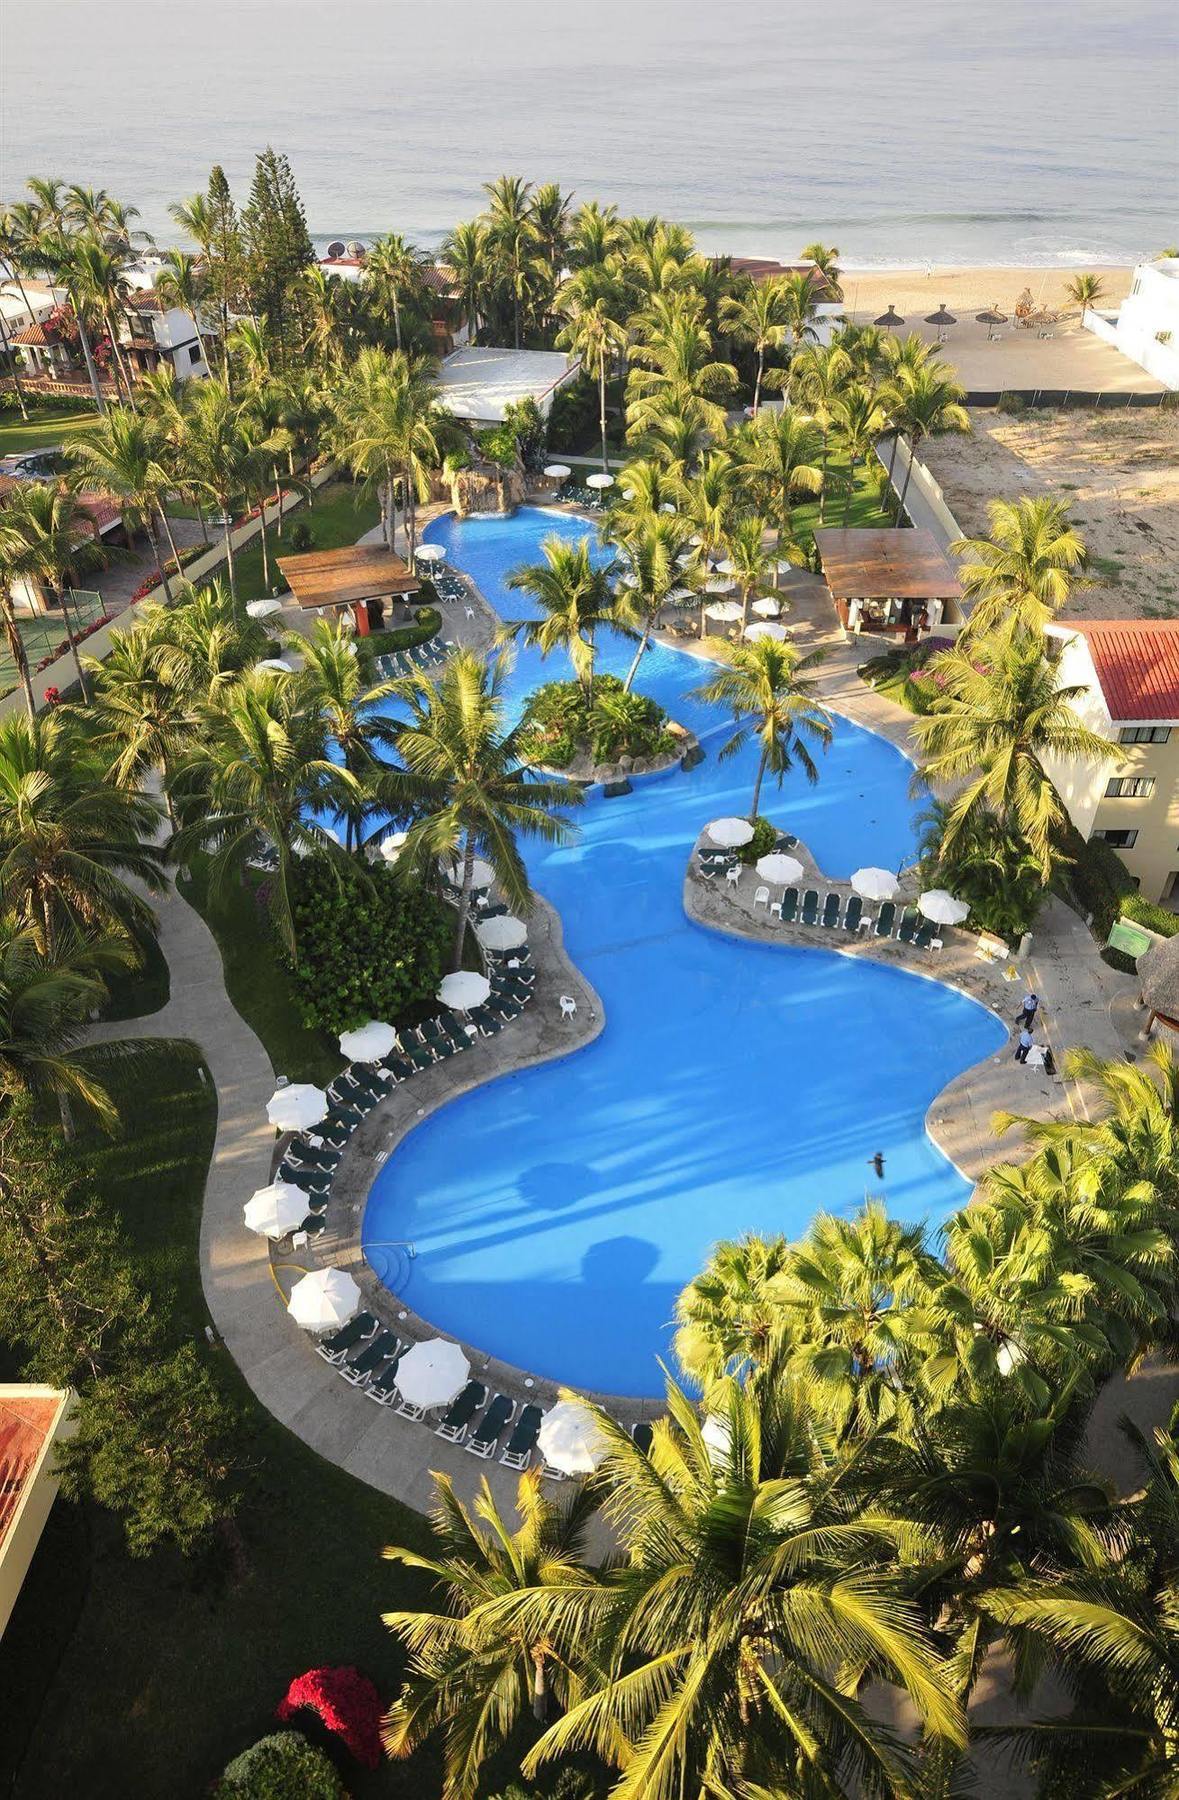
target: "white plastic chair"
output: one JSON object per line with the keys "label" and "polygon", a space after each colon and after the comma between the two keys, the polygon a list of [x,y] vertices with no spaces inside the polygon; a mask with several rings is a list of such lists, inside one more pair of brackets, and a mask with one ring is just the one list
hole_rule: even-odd
{"label": "white plastic chair", "polygon": [[736,886],[739,884],[740,876],[740,866],[735,864],[726,869],[726,882],[731,885]]}
{"label": "white plastic chair", "polygon": [[764,905],[768,907],[770,899],[769,889],[767,885],[762,885],[757,888],[754,899],[754,906]]}
{"label": "white plastic chair", "polygon": [[770,903],[769,910],[770,916],[776,916],[781,922],[784,896],[779,896],[778,899]]}
{"label": "white plastic chair", "polygon": [[562,1018],[571,1018],[576,1014],[577,1008],[576,998],[563,993],[559,998],[559,1002]]}

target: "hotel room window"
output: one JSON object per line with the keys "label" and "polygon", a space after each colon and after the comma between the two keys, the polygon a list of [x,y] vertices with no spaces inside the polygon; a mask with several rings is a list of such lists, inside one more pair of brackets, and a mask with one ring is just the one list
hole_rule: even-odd
{"label": "hotel room window", "polygon": [[1113,849],[1129,849],[1134,847],[1138,834],[1137,829],[1102,829],[1096,831],[1092,834],[1094,838],[1103,841]]}
{"label": "hotel room window", "polygon": [[1109,782],[1106,791],[1106,797],[1138,798],[1149,797],[1154,790],[1155,777],[1139,776],[1113,777]]}
{"label": "hotel room window", "polygon": [[1123,744],[1132,744],[1153,743],[1164,744],[1168,742],[1171,728],[1164,726],[1135,726],[1122,728],[1119,734],[1119,742]]}

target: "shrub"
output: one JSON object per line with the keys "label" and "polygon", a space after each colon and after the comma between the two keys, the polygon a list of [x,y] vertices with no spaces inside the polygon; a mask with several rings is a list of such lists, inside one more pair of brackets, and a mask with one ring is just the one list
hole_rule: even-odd
{"label": "shrub", "polygon": [[997,403],[997,411],[1004,414],[1015,416],[1022,414],[1027,411],[1027,401],[1018,393],[1003,393]]}
{"label": "shrub", "polygon": [[513,434],[518,456],[524,468],[534,473],[539,472],[545,465],[547,433],[546,422],[533,396],[525,396],[521,401],[505,406],[504,424]]}
{"label": "shrub", "polygon": [[779,835],[778,828],[768,819],[760,815],[754,823],[753,836],[748,844],[742,847],[737,853],[739,860],[751,867],[761,857],[773,851]]}
{"label": "shrub", "polygon": [[315,546],[311,526],[308,520],[300,517],[294,520],[289,526],[289,542],[292,551],[298,553],[306,552]]}
{"label": "shrub", "polygon": [[243,1800],[347,1800],[347,1791],[327,1755],[295,1731],[282,1731],[264,1737],[231,1761],[214,1791],[218,1796],[239,1797]]}
{"label": "shrub", "polygon": [[336,1035],[371,1017],[395,1022],[433,996],[445,969],[453,931],[453,913],[438,897],[400,879],[382,865],[363,870],[358,863],[340,868],[338,860],[310,855],[294,870],[293,901],[300,956],[293,970],[293,983],[305,1022]]}
{"label": "shrub", "polygon": [[598,429],[598,397],[595,383],[583,373],[554,396],[548,420],[548,447],[550,452],[575,452],[583,448]]}
{"label": "shrub", "polygon": [[370,665],[376,656],[394,652],[426,642],[436,636],[441,624],[441,615],[437,609],[427,605],[416,609],[414,624],[370,633],[366,638],[358,637],[356,641],[362,653],[368,657]]}
{"label": "shrub", "polygon": [[1121,902],[1121,916],[1130,919],[1164,938],[1173,937],[1179,930],[1179,915],[1160,905],[1146,900],[1135,890],[1123,896]]}
{"label": "shrub", "polygon": [[648,758],[672,752],[676,739],[667,729],[667,714],[651,697],[625,690],[620,678],[608,674],[594,677],[592,709],[580,683],[574,681],[546,683],[529,697],[521,721],[521,746],[527,759],[565,769],[582,747],[590,751],[595,762],[614,761],[624,755]]}
{"label": "shrub", "polygon": [[284,1722],[303,1707],[317,1714],[329,1731],[337,1735],[356,1760],[368,1768],[377,1768],[381,1759],[380,1722],[382,1710],[379,1695],[372,1681],[353,1667],[323,1667],[308,1671],[291,1683],[286,1695],[276,1710],[276,1716]]}
{"label": "shrub", "polygon": [[1081,914],[1091,916],[1094,933],[1101,939],[1107,938],[1110,927],[1123,909],[1124,901],[1135,894],[1133,881],[1116,851],[1100,839],[1084,840],[1071,825],[1061,845],[1070,865],[1062,871],[1061,884]]}

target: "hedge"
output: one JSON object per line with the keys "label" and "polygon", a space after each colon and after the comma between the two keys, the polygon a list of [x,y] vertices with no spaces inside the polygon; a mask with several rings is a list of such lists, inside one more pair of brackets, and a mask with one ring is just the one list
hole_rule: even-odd
{"label": "hedge", "polygon": [[262,1738],[230,1762],[214,1790],[216,1795],[237,1800],[347,1800],[347,1790],[326,1754],[295,1731],[281,1731]]}
{"label": "hedge", "polygon": [[1159,904],[1145,900],[1136,890],[1123,896],[1121,903],[1121,916],[1141,925],[1162,937],[1169,938],[1179,933],[1179,915]]}
{"label": "hedge", "polygon": [[367,869],[311,855],[293,871],[293,910],[300,955],[291,975],[305,1023],[336,1035],[372,1018],[395,1023],[415,1012],[435,994],[447,966],[455,927],[454,913],[439,897],[399,880],[391,870],[379,864]]}

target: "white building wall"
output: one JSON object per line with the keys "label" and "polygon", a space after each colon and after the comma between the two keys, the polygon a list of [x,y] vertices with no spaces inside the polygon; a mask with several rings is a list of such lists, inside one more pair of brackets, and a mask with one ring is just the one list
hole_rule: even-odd
{"label": "white building wall", "polygon": [[[1071,634],[1064,626],[1047,626],[1045,636],[1063,644],[1058,669],[1058,687],[1081,687],[1084,691],[1071,705],[1088,729],[1116,744],[1120,735],[1105,704],[1088,644],[1081,634]],[[1086,840],[1091,835],[1099,805],[1116,763],[1096,765],[1071,758],[1044,757],[1045,769],[1060,795],[1076,828]]]}
{"label": "white building wall", "polygon": [[1173,391],[1179,389],[1179,258],[1165,258],[1136,267],[1131,288],[1115,318],[1108,312],[1086,313],[1086,327],[1107,341]]}

